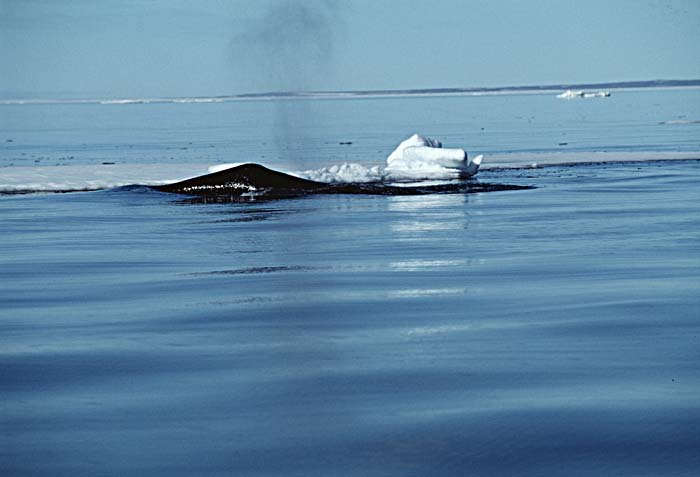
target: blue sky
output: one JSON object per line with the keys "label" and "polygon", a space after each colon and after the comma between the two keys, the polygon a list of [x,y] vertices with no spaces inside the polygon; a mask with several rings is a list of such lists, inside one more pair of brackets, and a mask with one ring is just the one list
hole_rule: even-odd
{"label": "blue sky", "polygon": [[193,96],[284,90],[338,90],[517,85],[700,77],[700,2],[693,0],[622,0],[558,1],[362,0],[262,0],[204,1],[150,0],[96,1],[0,0],[0,55],[3,64],[0,79],[0,94],[7,96],[118,97]]}

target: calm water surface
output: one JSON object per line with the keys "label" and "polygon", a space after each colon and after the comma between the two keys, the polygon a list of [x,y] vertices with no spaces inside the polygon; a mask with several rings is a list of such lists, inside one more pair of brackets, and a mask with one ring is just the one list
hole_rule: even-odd
{"label": "calm water surface", "polygon": [[[289,200],[197,205],[179,197],[137,188],[66,194],[0,196],[0,467],[6,475],[401,475],[695,475],[700,465],[700,168],[698,161],[593,165],[480,173],[480,180],[537,186],[536,190],[413,197],[316,196]],[[692,124],[663,137],[662,147],[682,149],[693,140]],[[55,141],[46,139],[51,161],[78,148],[88,157],[76,160],[104,160],[94,145],[57,150]],[[114,155],[123,131],[115,118],[107,148]],[[619,130],[651,142],[630,122]],[[544,132],[521,147],[542,150]],[[625,142],[624,134],[608,133],[603,142]],[[36,143],[24,151],[37,154],[40,135],[25,132]],[[386,127],[398,130],[405,126],[401,118]],[[433,129],[457,129],[448,120]],[[71,134],[90,136],[82,125]],[[607,129],[599,123],[581,130]]]}

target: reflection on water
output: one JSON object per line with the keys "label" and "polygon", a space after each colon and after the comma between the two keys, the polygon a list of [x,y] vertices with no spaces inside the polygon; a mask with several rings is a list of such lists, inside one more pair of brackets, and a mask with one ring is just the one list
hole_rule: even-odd
{"label": "reflection on water", "polygon": [[467,288],[454,287],[452,288],[427,288],[407,289],[403,289],[395,291],[391,291],[387,294],[390,297],[406,298],[415,297],[431,296],[448,295],[463,294],[467,292]]}
{"label": "reflection on water", "polygon": [[408,259],[410,260],[405,260],[393,262],[390,264],[391,268],[400,271],[415,271],[429,269],[446,269],[468,265],[468,260],[464,259],[431,260],[431,259]]}
{"label": "reflection on water", "polygon": [[402,242],[415,242],[420,241],[435,242],[438,237],[437,233],[448,233],[455,230],[467,228],[469,220],[468,210],[469,196],[465,195],[436,195],[416,197],[392,197],[388,204],[388,209],[396,219],[391,222],[390,226],[393,234],[391,239]]}
{"label": "reflection on water", "polygon": [[431,222],[409,221],[402,221],[392,225],[392,230],[397,232],[397,240],[415,240],[417,236],[421,237],[423,232],[428,232],[448,230],[452,230],[461,228],[458,223],[438,221]]}
{"label": "reflection on water", "polygon": [[395,196],[389,197],[387,202],[389,210],[396,211],[405,211],[410,212],[428,209],[451,209],[455,207],[459,207],[468,203],[472,196],[464,194],[431,194],[433,195],[415,196]]}
{"label": "reflection on water", "polygon": [[229,223],[250,222],[266,220],[277,218],[282,214],[287,215],[295,213],[293,209],[283,207],[277,208],[259,208],[251,205],[234,208],[233,207],[218,211],[218,214],[231,217],[219,218],[205,221],[201,223]]}

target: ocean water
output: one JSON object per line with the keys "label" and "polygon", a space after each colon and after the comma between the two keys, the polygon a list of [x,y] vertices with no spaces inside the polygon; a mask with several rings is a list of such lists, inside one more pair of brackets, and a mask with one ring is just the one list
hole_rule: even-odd
{"label": "ocean water", "polygon": [[[700,458],[700,89],[614,91],[611,97],[562,100],[547,94],[332,100],[252,101],[197,104],[50,104],[0,105],[0,190],[0,236],[0,469],[4,475],[290,475],[297,476],[550,475],[697,475]],[[478,181],[533,186],[531,190],[418,196],[309,196],[290,199],[211,203],[124,185],[157,183],[197,174],[218,163],[252,161],[286,171],[312,170],[348,162],[370,167],[380,164],[395,145],[416,131],[485,157]],[[76,189],[100,189],[84,192],[48,193]]]}

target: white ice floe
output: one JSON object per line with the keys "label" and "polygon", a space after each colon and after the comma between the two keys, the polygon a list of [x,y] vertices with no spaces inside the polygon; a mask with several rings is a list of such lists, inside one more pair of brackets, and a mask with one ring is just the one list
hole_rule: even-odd
{"label": "white ice floe", "polygon": [[462,149],[443,148],[441,141],[431,138],[415,134],[399,144],[395,150],[387,157],[386,167],[377,166],[369,167],[360,164],[346,163],[325,168],[300,172],[296,175],[312,180],[331,183],[397,181],[420,180],[424,179],[439,180],[445,180],[468,177],[477,173],[483,157],[479,156],[471,160],[467,158],[467,153]]}
{"label": "white ice floe", "polygon": [[462,148],[443,148],[441,141],[415,134],[404,141],[388,156],[386,169],[389,177],[397,180],[406,179],[432,179],[462,177],[473,176],[478,170],[482,157],[480,156],[470,161],[467,154]]}
{"label": "white ice floe", "polygon": [[376,166],[368,167],[361,164],[353,163],[344,163],[339,165],[335,165],[314,170],[309,170],[293,174],[307,179],[320,182],[333,183],[363,183],[380,182],[385,180],[387,175],[386,171],[380,166]]}
{"label": "white ice floe", "polygon": [[700,124],[700,120],[690,120],[681,119],[677,120],[673,120],[663,121],[658,124],[669,125],[683,125],[696,124]]}
{"label": "white ice floe", "polygon": [[100,104],[107,105],[113,105],[134,104],[146,104],[154,100],[142,99],[117,99],[115,100],[103,100],[99,101]]}
{"label": "white ice floe", "polygon": [[565,99],[586,98],[603,97],[607,97],[611,96],[610,92],[605,91],[593,92],[585,92],[580,90],[576,91],[572,90],[568,90],[558,95],[557,94],[557,98]]}

